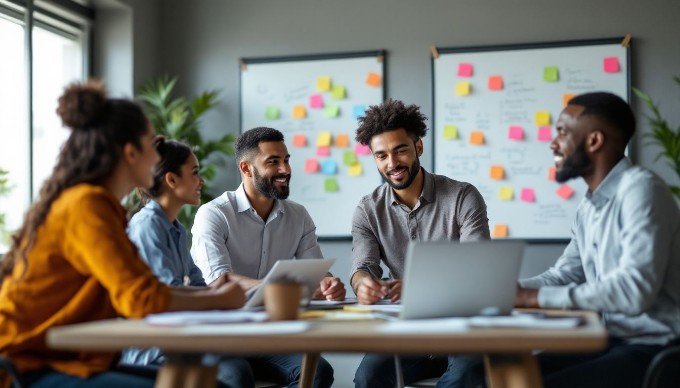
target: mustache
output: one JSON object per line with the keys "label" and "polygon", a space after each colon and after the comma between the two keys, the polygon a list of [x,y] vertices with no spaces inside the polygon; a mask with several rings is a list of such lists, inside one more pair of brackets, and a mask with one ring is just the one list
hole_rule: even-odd
{"label": "mustache", "polygon": [[387,175],[392,175],[395,173],[401,172],[402,171],[407,170],[407,167],[398,167],[387,171],[386,174]]}
{"label": "mustache", "polygon": [[279,179],[284,178],[287,180],[285,181],[290,181],[291,177],[291,175],[289,174],[281,174],[273,176],[272,175],[271,181],[272,181]]}

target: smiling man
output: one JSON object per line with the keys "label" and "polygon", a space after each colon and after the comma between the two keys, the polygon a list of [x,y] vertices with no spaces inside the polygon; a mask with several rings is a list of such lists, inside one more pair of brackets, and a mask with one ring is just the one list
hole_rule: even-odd
{"label": "smiling man", "polygon": [[[360,120],[360,126],[357,130],[356,139],[359,143],[370,146],[379,172],[386,182],[361,200],[354,213],[352,224],[353,252],[353,261],[350,274],[351,284],[360,303],[371,304],[386,298],[396,302],[400,298],[405,259],[408,245],[411,240],[429,241],[444,240],[477,241],[489,238],[489,228],[485,202],[476,188],[469,183],[459,182],[444,176],[429,173],[421,167],[419,158],[423,152],[423,138],[426,134],[425,117],[415,105],[405,106],[402,101],[389,100],[378,106],[371,106]],[[356,387],[393,387],[395,383],[394,358],[375,355],[365,355],[355,375]],[[406,384],[425,378],[439,376],[446,370],[447,357],[401,357],[404,380]],[[383,281],[382,261],[389,270],[389,280]]]}

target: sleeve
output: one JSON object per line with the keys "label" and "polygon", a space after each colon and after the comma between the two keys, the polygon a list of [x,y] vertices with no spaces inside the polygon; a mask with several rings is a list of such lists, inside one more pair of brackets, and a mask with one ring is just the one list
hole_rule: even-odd
{"label": "sleeve", "polygon": [[317,240],[315,225],[308,212],[303,207],[303,232],[296,251],[296,258],[300,259],[311,258],[323,258],[322,252]]}
{"label": "sleeve", "polygon": [[578,247],[577,238],[572,231],[572,238],[562,254],[555,263],[555,265],[540,275],[530,278],[520,280],[520,286],[528,288],[539,288],[555,286],[576,285],[585,282],[585,276]]}
{"label": "sleeve", "polygon": [[352,257],[353,261],[351,266],[349,280],[358,271],[363,271],[378,279],[382,278],[383,271],[380,265],[381,258],[379,241],[372,230],[365,210],[361,204],[355,209],[352,220]]}
{"label": "sleeve", "polygon": [[229,227],[227,221],[217,208],[209,204],[200,207],[197,211],[192,229],[192,241],[191,254],[195,263],[202,273],[206,283],[211,283],[221,275],[227,272],[233,272],[231,260],[227,246],[227,240],[229,236]]}
{"label": "sleeve", "polygon": [[487,208],[484,200],[480,193],[473,185],[469,185],[463,192],[461,200],[456,202],[457,207],[456,212],[460,229],[460,241],[471,241],[488,240],[490,236],[487,213]]}
{"label": "sleeve", "polygon": [[105,195],[88,195],[78,200],[78,210],[72,212],[72,216],[67,218],[65,228],[64,247],[65,257],[82,273],[96,278],[108,292],[112,304],[118,313],[126,317],[137,318],[167,310],[171,297],[170,289],[159,281],[139,256],[135,247],[126,234],[124,218],[118,213],[117,204]]}
{"label": "sleeve", "polygon": [[[190,285],[196,287],[206,287],[207,285],[200,269],[196,265],[193,260],[189,264],[189,273]],[[190,256],[189,252],[186,253]]]}
{"label": "sleeve", "polygon": [[136,223],[128,228],[128,235],[130,239],[137,247],[142,258],[149,266],[157,277],[163,282],[169,285],[179,287],[183,286],[183,277],[181,261],[176,252],[168,245],[170,241],[171,237],[160,223],[155,222],[153,217],[146,217],[143,221]]}

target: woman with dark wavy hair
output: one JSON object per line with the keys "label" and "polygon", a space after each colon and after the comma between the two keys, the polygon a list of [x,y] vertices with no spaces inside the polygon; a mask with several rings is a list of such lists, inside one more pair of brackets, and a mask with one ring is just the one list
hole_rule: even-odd
{"label": "woman with dark wavy hair", "polygon": [[140,387],[153,386],[153,380],[111,369],[118,357],[116,353],[72,352],[57,351],[47,347],[45,337],[50,327],[118,317],[139,318],[152,313],[181,310],[227,309],[241,307],[245,299],[243,290],[232,282],[216,288],[196,289],[175,288],[161,283],[140,258],[136,248],[127,236],[125,210],[119,202],[134,187],[151,187],[154,182],[152,170],[159,158],[153,146],[154,134],[140,107],[129,100],[108,98],[102,83],[70,84],[59,99],[58,113],[71,133],[61,150],[51,177],[44,183],[38,199],[27,212],[23,225],[13,237],[12,245],[2,264],[0,275],[0,354],[14,362],[28,386],[111,386]]}

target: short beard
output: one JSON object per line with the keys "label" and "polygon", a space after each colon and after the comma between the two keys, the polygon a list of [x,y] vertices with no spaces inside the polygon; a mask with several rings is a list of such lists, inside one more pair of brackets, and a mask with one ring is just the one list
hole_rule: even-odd
{"label": "short beard", "polygon": [[585,150],[585,140],[580,143],[569,157],[565,158],[562,166],[556,173],[555,178],[557,182],[562,183],[574,178],[583,177],[586,171],[591,165],[591,161]]}
{"label": "short beard", "polygon": [[276,175],[267,180],[258,173],[256,168],[253,170],[254,176],[254,182],[256,190],[267,197],[280,200],[285,199],[289,196],[289,185],[287,185],[279,191],[275,185],[275,180],[282,177],[286,177],[289,184],[290,180],[290,175]]}
{"label": "short beard", "polygon": [[419,157],[416,156],[416,158],[408,173],[409,174],[408,179],[401,183],[395,183],[391,180],[387,174],[382,174],[383,176],[391,187],[396,190],[401,190],[407,188],[412,184],[416,177],[419,171],[421,166],[419,161]]}

